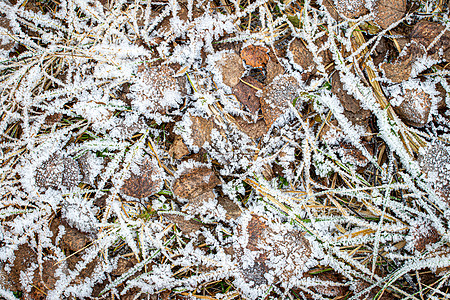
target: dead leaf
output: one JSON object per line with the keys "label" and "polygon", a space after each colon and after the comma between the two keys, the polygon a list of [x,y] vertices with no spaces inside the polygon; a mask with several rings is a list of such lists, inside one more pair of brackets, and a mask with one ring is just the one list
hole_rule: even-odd
{"label": "dead leaf", "polygon": [[[314,60],[314,56],[308,49],[303,41],[298,38],[294,38],[291,42],[289,46],[289,50],[293,58],[294,63],[301,67],[304,73],[305,80],[317,72],[317,64]],[[331,53],[328,49],[322,49],[317,55],[322,59],[322,63],[325,67],[332,63],[333,61]],[[327,40],[325,36],[314,41],[319,50]]]}
{"label": "dead leaf", "polygon": [[239,206],[233,201],[229,198],[225,196],[221,197],[218,197],[218,204],[222,206],[225,209],[226,213],[226,218],[227,220],[236,219],[241,215],[241,210]]}
{"label": "dead leaf", "polygon": [[[383,292],[381,296],[377,296],[381,289],[380,287],[375,287],[371,289],[366,293],[356,298],[358,300],[376,299],[383,300],[391,300],[395,298],[394,295],[389,292],[385,290]],[[358,293],[370,287],[372,284],[367,282],[363,280],[359,280],[355,285],[356,289],[355,288],[354,293]]]}
{"label": "dead leaf", "polygon": [[[369,159],[364,155],[362,151],[351,144],[347,143],[341,143],[339,147],[338,151],[342,159],[343,164],[344,163],[349,163],[356,166],[360,167],[364,167],[369,163]],[[362,145],[364,145],[367,151],[371,154],[373,153],[372,149],[367,143],[363,142]]]}
{"label": "dead leaf", "polygon": [[44,123],[48,126],[51,126],[56,123],[62,120],[63,116],[63,114],[59,113],[53,113],[55,114],[48,115],[45,119]]}
{"label": "dead leaf", "polygon": [[94,180],[93,176],[97,174],[94,173],[93,166],[91,165],[92,159],[96,159],[95,155],[90,152],[87,152],[81,156],[78,160],[78,163],[80,168],[80,172],[82,176],[81,181],[83,183],[89,184],[92,185],[94,184]]}
{"label": "dead leaf", "polygon": [[266,66],[266,78],[265,82],[266,84],[270,84],[277,76],[283,74],[285,71],[283,66],[278,62],[272,59],[270,59]]}
{"label": "dead leaf", "polygon": [[[6,35],[2,34],[0,40],[0,49],[7,51],[10,51],[13,47],[15,43],[13,39]],[[5,31],[11,33],[12,29],[12,28],[9,21],[6,17],[6,14],[2,13],[0,13],[0,28]]]}
{"label": "dead leaf", "polygon": [[337,96],[341,103],[344,108],[344,114],[352,123],[357,124],[361,124],[365,123],[370,116],[371,112],[362,108],[359,101],[347,92],[344,88],[343,84],[340,79],[338,71],[332,75],[332,87],[331,92]]}
{"label": "dead leaf", "polygon": [[[268,221],[261,216],[255,214],[251,214],[251,218],[248,222],[246,228],[239,226],[236,231],[236,238],[239,239],[245,235],[247,242],[245,246],[241,246],[239,243],[235,243],[233,251],[230,251],[237,262],[237,267],[241,275],[247,284],[260,285],[265,285],[270,284],[265,276],[269,272],[274,268],[275,263],[272,261],[275,256],[277,260],[289,261],[295,265],[289,267],[277,264],[278,268],[282,268],[282,272],[277,274],[274,279],[275,281],[280,280],[289,281],[291,278],[296,277],[301,273],[302,266],[311,254],[311,250],[309,242],[303,236],[300,232],[293,230],[283,232],[279,232],[269,225]],[[245,267],[242,259],[244,251],[255,251],[256,255],[253,267]],[[275,239],[274,236],[279,236],[281,233],[282,237]]]}
{"label": "dead leaf", "polygon": [[269,85],[263,89],[261,99],[260,98],[262,112],[265,121],[268,128],[270,128],[275,121],[282,115],[286,113],[291,107],[290,102],[292,103],[299,95],[298,91],[300,87],[298,82],[296,78],[292,76],[279,76]]}
{"label": "dead leaf", "polygon": [[390,25],[401,20],[404,16],[406,12],[406,7],[407,3],[406,0],[376,0],[373,10],[374,14],[374,22],[378,25],[383,29],[387,29]]}
{"label": "dead leaf", "polygon": [[193,211],[195,212],[199,207],[203,206],[205,202],[207,202],[216,198],[215,194],[212,189],[208,190],[207,190],[199,195],[194,197],[190,197],[189,200],[188,204],[184,209],[183,207],[183,211]]}
{"label": "dead leaf", "polygon": [[267,47],[250,45],[241,50],[241,57],[245,62],[248,65],[254,68],[261,68],[265,66],[269,60],[268,49],[266,48]]}
{"label": "dead leaf", "polygon": [[184,215],[176,214],[172,214],[166,213],[162,215],[171,222],[175,224],[179,230],[181,230],[183,234],[188,235],[197,231],[201,229],[204,225],[200,222],[193,219],[186,219]]}
{"label": "dead leaf", "polygon": [[135,174],[132,170],[130,176],[130,177],[124,180],[121,190],[122,193],[128,196],[140,199],[148,197],[160,191],[163,185],[163,181],[161,177],[162,171],[159,166],[156,160],[147,158],[145,158],[142,162],[138,164],[139,169],[139,173]]}
{"label": "dead leaf", "polygon": [[14,290],[24,290],[21,284],[21,272],[26,274],[26,270],[32,265],[30,264],[36,263],[37,259],[37,254],[29,245],[25,244],[21,244],[14,252],[14,260],[11,269],[6,272],[8,275],[7,279],[9,280],[12,285],[7,288]]}
{"label": "dead leaf", "polygon": [[238,116],[234,118],[239,126],[240,129],[251,138],[256,140],[257,139],[261,138],[263,136],[267,133],[268,129],[264,120],[263,118],[259,119],[255,122],[249,122],[245,120],[242,117]]}
{"label": "dead leaf", "polygon": [[176,136],[173,143],[170,148],[169,151],[169,155],[175,158],[176,159],[180,159],[185,156],[188,155],[189,155],[190,152],[187,146],[185,145],[181,136]]}
{"label": "dead leaf", "polygon": [[328,0],[323,0],[323,4],[326,8],[333,18],[339,22],[343,20],[343,19],[340,15],[353,19],[358,18],[369,13],[369,10],[365,7],[366,1],[342,0],[338,1]]}
{"label": "dead leaf", "polygon": [[73,159],[69,157],[65,157],[59,154],[55,153],[47,160],[40,166],[36,169],[35,180],[37,186],[46,188],[50,188],[59,189],[62,185],[62,187],[71,188],[77,186],[81,178],[79,166],[77,162]]}
{"label": "dead leaf", "polygon": [[195,167],[187,170],[178,177],[174,182],[172,187],[174,195],[180,198],[187,199],[192,199],[197,197],[206,192],[213,190],[217,185],[221,183],[218,177],[214,173],[214,171],[209,168],[205,166]]}
{"label": "dead leaf", "polygon": [[213,129],[221,131],[220,127],[215,123],[213,117],[206,119],[202,117],[194,116],[189,116],[192,123],[190,130],[189,142],[194,146],[199,147],[197,148],[202,148],[205,143],[211,144],[211,133]]}
{"label": "dead leaf", "polygon": [[239,82],[239,80],[243,74],[246,69],[243,67],[241,58],[235,53],[225,53],[222,58],[216,62],[216,68],[220,71],[222,78],[222,82],[226,85],[230,87],[236,86]]}
{"label": "dead leaf", "polygon": [[412,69],[412,66],[414,59],[413,55],[410,53],[398,58],[395,62],[387,63],[389,62],[382,63],[380,66],[384,73],[386,77],[395,83],[400,83],[410,78]]}
{"label": "dead leaf", "polygon": [[137,260],[134,256],[130,258],[121,257],[118,259],[117,266],[111,273],[111,274],[115,276],[119,276],[127,272],[137,263]]}
{"label": "dead leaf", "polygon": [[[312,288],[315,292],[322,294],[323,296],[340,299],[345,297],[349,290],[349,286],[343,283],[346,282],[339,273],[332,271],[327,271],[316,274],[310,275],[312,274],[305,274],[305,277],[309,277],[315,280],[323,281],[323,284],[314,285]],[[329,284],[329,282],[333,283],[335,284]]]}
{"label": "dead leaf", "polygon": [[259,90],[263,89],[263,85],[258,81],[252,77],[246,76],[241,79],[237,85],[233,87],[233,93],[240,102],[247,107],[250,112],[254,114],[260,109],[260,103],[259,98],[254,94]]}
{"label": "dead leaf", "polygon": [[420,127],[424,126],[427,122],[431,109],[431,98],[429,94],[422,90],[414,89],[406,89],[404,95],[403,94],[404,99],[399,106],[394,107],[394,110],[405,123],[411,126]]}
{"label": "dead leaf", "polygon": [[[449,61],[450,57],[450,33],[448,30],[444,32],[445,26],[441,24],[436,23],[423,20],[415,25],[413,30],[411,34],[411,40],[416,42],[423,47],[423,50],[430,56],[435,59],[440,59],[440,49],[443,53],[443,58]],[[442,32],[443,34],[438,38],[438,37]]]}
{"label": "dead leaf", "polygon": [[60,244],[62,248],[67,249],[71,251],[76,252],[84,248],[90,241],[89,237],[84,233],[77,229],[72,227],[66,223],[66,221],[60,219],[60,218],[56,218],[51,221],[50,228],[53,234],[52,239],[53,243],[56,243],[56,237],[60,232],[60,226],[64,226],[64,233],[60,240]]}
{"label": "dead leaf", "polygon": [[161,101],[164,97],[168,95],[168,92],[175,93],[180,93],[180,87],[178,82],[178,78],[173,77],[174,71],[167,65],[154,66],[146,65],[141,65],[138,69],[137,79],[139,84],[138,89],[134,98],[133,102],[135,101],[141,104],[145,104],[148,110],[153,113],[157,112],[161,114],[165,114],[167,109],[168,109],[174,105],[173,101]]}
{"label": "dead leaf", "polygon": [[291,41],[291,42],[289,46],[289,50],[292,54],[294,63],[300,66],[303,70],[308,71],[312,71],[312,68],[315,68],[315,64],[313,55],[312,54],[307,48],[301,39],[297,38],[296,38]]}
{"label": "dead leaf", "polygon": [[414,249],[421,253],[425,250],[427,245],[433,244],[439,241],[441,237],[437,230],[430,224],[422,224],[420,225],[415,225],[410,229],[410,233],[412,237],[414,245]]}

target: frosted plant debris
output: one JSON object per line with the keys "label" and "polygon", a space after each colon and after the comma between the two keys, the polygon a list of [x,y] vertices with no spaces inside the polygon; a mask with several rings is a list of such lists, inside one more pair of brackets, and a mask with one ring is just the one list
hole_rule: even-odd
{"label": "frosted plant debris", "polygon": [[[450,131],[446,103],[447,77],[447,9],[437,0],[405,10],[405,0],[388,3],[396,12],[385,10],[384,0],[357,3],[353,1],[291,1],[287,4],[270,0],[246,1],[167,1],[155,2],[54,0],[0,2],[2,42],[0,73],[1,88],[0,217],[0,271],[15,282],[0,286],[5,297],[19,291],[29,298],[117,298],[205,296],[218,297],[320,299],[327,297],[356,298],[366,296],[392,298],[446,297],[448,204],[445,195],[448,139]],[[395,110],[401,105],[422,99],[426,105],[408,121]],[[244,83],[252,92],[236,95]]]}

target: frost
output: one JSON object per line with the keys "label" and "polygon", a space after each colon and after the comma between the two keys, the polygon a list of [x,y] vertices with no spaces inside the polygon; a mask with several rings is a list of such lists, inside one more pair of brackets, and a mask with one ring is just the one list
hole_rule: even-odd
{"label": "frost", "polygon": [[[397,84],[387,79],[375,57],[382,52],[380,61],[409,59],[410,51],[383,50],[384,46],[403,42],[396,25],[413,26],[422,18],[438,24],[448,23],[447,13],[436,3],[426,3],[383,30],[369,22],[380,9],[375,1],[327,1],[336,7],[342,18],[335,20],[325,2],[230,1],[219,4],[215,1],[93,1],[71,0],[37,1],[0,2],[0,72],[2,112],[1,120],[0,245],[0,296],[12,300],[12,291],[21,290],[26,298],[124,298],[166,293],[198,296],[205,291],[222,290],[210,297],[278,298],[308,298],[376,296],[371,293],[383,289],[383,297],[415,297],[418,291],[446,298],[443,273],[448,270],[449,147],[450,124],[444,102],[449,102],[445,46],[434,56],[421,55],[411,60],[411,77]],[[232,93],[243,75],[259,79],[263,88],[257,93],[262,109],[251,116]],[[243,64],[241,49],[258,44],[268,49],[269,62],[258,69]],[[354,98],[369,116],[357,124],[350,118],[342,96]],[[280,63],[286,72],[270,77],[268,63]],[[30,265],[18,266],[15,262],[23,253],[34,254]],[[301,43],[307,55],[294,55],[293,40]],[[409,122],[399,110],[403,106],[416,112]],[[185,148],[185,155],[174,160],[173,151],[178,144]],[[331,77],[338,76],[343,86],[336,94]],[[295,58],[310,60],[303,68]],[[342,287],[346,292],[336,296],[330,294]],[[8,274],[17,281],[10,286]],[[132,264],[119,264],[122,258]],[[425,273],[427,281],[419,281]]]}

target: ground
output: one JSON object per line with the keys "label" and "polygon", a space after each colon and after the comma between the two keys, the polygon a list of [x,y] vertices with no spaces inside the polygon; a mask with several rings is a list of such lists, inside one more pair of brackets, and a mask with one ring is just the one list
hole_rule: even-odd
{"label": "ground", "polygon": [[263,0],[160,0],[5,0],[0,2],[1,177],[0,184],[0,298],[13,299],[448,299],[450,256],[449,238],[450,194],[450,100],[449,69],[450,58],[449,3],[445,1]]}

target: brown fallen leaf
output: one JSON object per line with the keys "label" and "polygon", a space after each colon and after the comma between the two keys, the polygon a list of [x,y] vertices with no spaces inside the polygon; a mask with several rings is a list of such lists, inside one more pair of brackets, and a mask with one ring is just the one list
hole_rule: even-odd
{"label": "brown fallen leaf", "polygon": [[323,0],[323,4],[327,10],[335,20],[340,21],[344,20],[340,15],[353,19],[358,18],[369,13],[369,11],[366,7],[366,1],[344,0],[332,1],[334,0]]}
{"label": "brown fallen leaf", "polygon": [[386,77],[395,83],[399,83],[410,78],[414,63],[425,54],[427,54],[429,58],[438,60],[443,59],[450,62],[450,32],[444,30],[446,26],[436,23],[422,20],[415,25],[409,37],[410,39],[410,44],[402,50],[403,54],[393,62],[387,63],[389,62],[382,63],[380,66],[384,72]]}
{"label": "brown fallen leaf", "polygon": [[[290,229],[290,230],[279,232],[280,228],[274,229],[266,219],[256,214],[251,214],[250,216],[246,215],[246,218],[250,217],[246,226],[240,225],[236,230],[235,237],[238,239],[244,239],[248,242],[243,246],[239,243],[233,243],[234,250],[229,251],[238,264],[236,265],[240,275],[248,285],[256,286],[272,284],[267,279],[265,275],[273,269],[276,264],[278,270],[283,270],[274,277],[275,282],[279,280],[288,281],[294,277],[300,277],[303,273],[303,265],[309,258],[311,254],[311,248],[308,240],[298,231]],[[245,266],[249,262],[244,262],[243,257],[245,257],[244,252],[253,251],[256,255],[252,266]],[[274,258],[278,263],[273,262]]]}
{"label": "brown fallen leaf", "polygon": [[234,118],[239,126],[239,130],[240,129],[251,138],[254,139],[258,139],[265,135],[267,133],[268,129],[264,120],[263,118],[259,119],[255,122],[249,122],[245,120],[242,117],[238,116]]}
{"label": "brown fallen leaf", "polygon": [[433,244],[439,241],[441,237],[437,230],[431,224],[423,223],[425,224],[418,225],[411,227],[410,232],[412,239],[414,249],[412,250],[416,250],[421,253],[425,250],[427,245]]}
{"label": "brown fallen leaf", "polygon": [[385,76],[393,82],[396,83],[400,83],[407,80],[411,77],[412,66],[415,59],[413,54],[409,50],[408,53],[400,57],[395,61],[391,63],[385,62],[380,65],[380,67],[384,72]]}
{"label": "brown fallen leaf", "polygon": [[97,159],[94,154],[90,153],[92,152],[88,152],[84,154],[78,159],[78,160],[81,176],[82,174],[81,182],[84,183],[92,185],[94,184],[95,176],[99,173],[95,173],[93,162],[93,160]]}
{"label": "brown fallen leaf", "polygon": [[[351,144],[347,143],[341,143],[339,147],[338,151],[342,159],[343,164],[344,163],[349,163],[356,166],[360,167],[364,167],[369,163],[369,159],[365,156],[364,155],[361,150],[357,149],[356,147]],[[365,142],[362,143],[371,155],[373,151],[371,146]]]}
{"label": "brown fallen leaf", "polygon": [[190,152],[188,148],[183,141],[183,139],[179,136],[177,135],[174,140],[174,141],[169,150],[169,155],[176,159],[180,159],[185,156],[188,155],[189,155]]}
{"label": "brown fallen leaf", "polygon": [[292,54],[294,63],[300,66],[303,70],[308,71],[312,71],[312,70],[315,66],[314,58],[312,54],[307,48],[302,40],[298,38],[294,38],[291,42],[289,46],[289,50]]}
{"label": "brown fallen leaf", "polygon": [[[197,116],[190,116],[190,121],[192,122],[191,126],[190,124],[189,137],[185,142],[188,146],[194,146],[194,148],[202,148],[205,143],[211,144],[211,133],[213,129],[215,129],[222,133],[222,130],[215,122],[213,117],[210,117],[207,119]],[[199,149],[193,149],[198,150]]]}
{"label": "brown fallen leaf", "polygon": [[225,196],[220,196],[222,197],[218,197],[218,204],[220,205],[225,209],[226,213],[226,218],[227,220],[236,219],[241,215],[241,210],[239,206],[233,201],[229,198]]}
{"label": "brown fallen leaf", "polygon": [[[157,112],[161,114],[165,114],[167,109],[175,105],[176,100],[174,95],[180,92],[180,87],[177,79],[172,76],[175,71],[166,65],[155,66],[145,65],[141,65],[138,69],[137,76],[138,84],[136,94],[133,101],[135,101],[140,104],[145,104],[147,109],[148,110],[153,113]],[[170,97],[169,101],[164,97]]]}
{"label": "brown fallen leaf", "polygon": [[419,44],[426,53],[434,59],[440,59],[440,51],[442,51],[444,60],[450,61],[450,32],[445,30],[445,26],[441,24],[422,20],[415,25],[411,33],[411,40]]}
{"label": "brown fallen leaf", "polygon": [[[315,285],[311,288],[316,292],[322,294],[323,296],[340,299],[345,297],[349,290],[349,286],[344,284],[345,281],[340,274],[334,271],[327,271],[325,272],[321,272],[317,274],[310,274],[314,272],[312,272],[305,274],[305,277],[313,278],[311,279],[321,281],[324,283],[322,284]],[[328,282],[331,282],[335,284],[329,284]]]}
{"label": "brown fallen leaf", "polygon": [[176,225],[178,229],[182,231],[183,234],[188,235],[195,232],[199,230],[206,225],[204,225],[204,224],[191,218],[187,219],[184,215],[176,214],[172,214],[166,213],[162,215],[165,217],[163,218],[165,218]]}
{"label": "brown fallen leaf", "polygon": [[51,188],[58,189],[61,187],[71,188],[77,186],[80,181],[81,177],[79,166],[77,162],[72,158],[63,156],[59,154],[55,153],[47,160],[40,166],[36,169],[35,180],[37,186],[47,188]]}
{"label": "brown fallen leaf", "polygon": [[286,113],[286,111],[290,109],[291,105],[290,105],[299,95],[298,89],[299,91],[300,86],[296,78],[292,76],[279,76],[270,84],[263,89],[261,99],[260,98],[262,112],[265,121],[268,128],[270,128],[275,121],[282,115]]}
{"label": "brown fallen leaf", "polygon": [[56,123],[62,120],[63,116],[63,114],[59,113],[53,113],[55,114],[48,115],[45,119],[44,124],[48,126],[51,126]]}
{"label": "brown fallen leaf", "polygon": [[[447,92],[441,83],[437,82],[435,86],[436,91],[439,93],[438,100],[439,98],[439,101],[437,105],[439,107],[437,107],[439,111],[443,111],[445,110],[447,106],[446,102]],[[447,81],[448,82],[449,82],[448,78]]]}
{"label": "brown fallen leaf", "polygon": [[240,79],[245,71],[242,61],[238,54],[234,53],[225,53],[220,60],[216,62],[216,68],[220,71],[222,78],[222,82],[226,85],[230,87],[234,87],[238,84]]}
{"label": "brown fallen leaf", "polygon": [[404,95],[403,94],[404,99],[399,106],[394,107],[394,110],[405,123],[411,126],[420,127],[424,126],[427,122],[431,109],[431,98],[429,94],[422,90],[414,89],[406,89]]}
{"label": "brown fallen leaf", "polygon": [[[7,51],[10,51],[13,47],[15,43],[14,40],[7,35],[5,34],[1,34],[0,43],[0,49]],[[6,30],[4,31],[11,33],[12,28],[9,21],[6,17],[6,14],[2,13],[0,13],[0,31]]]}
{"label": "brown fallen leaf", "polygon": [[11,285],[6,288],[14,290],[26,290],[26,286],[22,288],[21,281],[21,273],[26,273],[26,271],[31,265],[37,261],[37,254],[29,245],[25,244],[20,244],[14,252],[14,258],[12,267],[8,270],[5,270],[7,275],[7,279]]}
{"label": "brown fallen leaf", "polygon": [[344,88],[343,84],[340,79],[338,72],[335,72],[332,76],[331,82],[332,86],[331,92],[337,96],[341,103],[344,108],[344,115],[354,124],[361,124],[365,123],[370,116],[371,112],[362,108],[359,101],[347,92]]}
{"label": "brown fallen leaf", "polygon": [[142,162],[138,164],[139,171],[136,175],[132,170],[130,176],[130,177],[124,180],[123,184],[121,188],[121,192],[125,195],[139,199],[145,198],[153,195],[161,190],[163,185],[163,181],[161,177],[162,171],[158,164],[156,160],[147,158],[145,158]]}
{"label": "brown fallen leaf", "polygon": [[197,197],[206,192],[213,190],[217,185],[221,183],[218,177],[215,175],[213,170],[205,166],[201,166],[199,167],[195,167],[185,170],[179,177],[175,179],[172,189],[175,196],[180,198],[187,199],[192,199]]}
{"label": "brown fallen leaf", "polygon": [[89,237],[84,233],[77,229],[72,227],[66,223],[66,221],[60,219],[60,218],[56,218],[51,221],[50,228],[53,234],[52,239],[53,243],[57,243],[55,238],[60,234],[60,226],[63,226],[64,232],[59,242],[60,246],[64,249],[67,249],[71,251],[75,252],[79,251],[85,247],[90,241]]}
{"label": "brown fallen leaf", "polygon": [[257,91],[262,89],[263,85],[258,81],[252,77],[248,76],[242,78],[236,86],[234,86],[232,92],[236,96],[237,100],[247,107],[250,112],[254,114],[260,109],[260,103],[259,98],[255,95]]}
{"label": "brown fallen leaf", "polygon": [[[314,55],[309,51],[304,42],[304,41],[298,38],[294,38],[291,42],[289,46],[289,50],[292,56],[293,60],[295,64],[301,67],[304,72],[303,74],[304,80],[306,80],[317,72],[317,64],[314,60]],[[333,62],[331,52],[327,49],[322,49],[318,54],[319,59],[322,58],[322,64],[326,67]],[[326,36],[320,38],[315,41],[315,44],[320,50],[326,41]]]}
{"label": "brown fallen leaf", "polygon": [[192,211],[196,212],[197,208],[203,206],[205,202],[207,202],[216,198],[215,194],[212,189],[211,190],[207,190],[199,195],[192,197],[188,198],[189,201],[186,207],[183,208],[183,211]]}
{"label": "brown fallen leaf", "polygon": [[387,29],[391,25],[396,22],[397,22],[403,18],[406,12],[407,8],[407,4],[406,0],[376,0],[374,4],[373,10],[374,14],[374,22],[383,29]]}
{"label": "brown fallen leaf", "polygon": [[265,66],[269,60],[269,56],[268,54],[269,50],[266,47],[262,46],[258,46],[250,45],[241,50],[241,57],[245,62],[248,65],[254,68],[261,68]]}
{"label": "brown fallen leaf", "polygon": [[130,258],[121,257],[118,259],[117,266],[111,273],[111,274],[115,276],[119,276],[127,272],[137,263],[139,262],[137,260],[134,256]]}
{"label": "brown fallen leaf", "polygon": [[283,74],[285,71],[283,66],[278,62],[273,59],[270,59],[266,66],[266,78],[265,82],[266,84],[270,84],[277,76]]}
{"label": "brown fallen leaf", "polygon": [[42,281],[40,280],[38,272],[35,272],[35,276],[33,282],[37,284],[37,285],[42,282],[44,287],[45,287],[44,292],[47,288],[49,290],[53,290],[57,281],[59,277],[56,273],[57,270],[60,266],[56,260],[52,259],[48,259],[43,262],[42,267]]}

